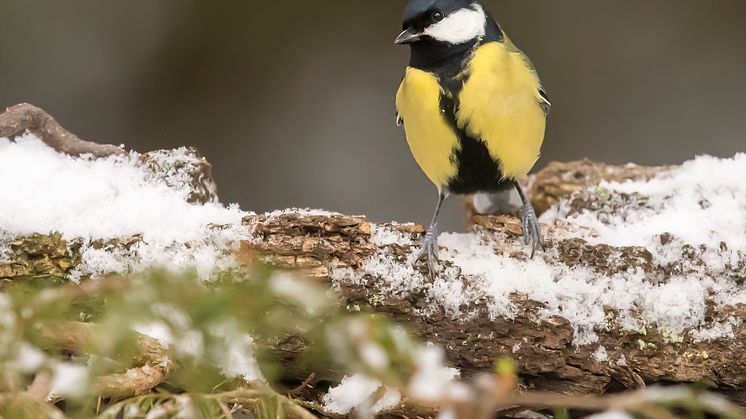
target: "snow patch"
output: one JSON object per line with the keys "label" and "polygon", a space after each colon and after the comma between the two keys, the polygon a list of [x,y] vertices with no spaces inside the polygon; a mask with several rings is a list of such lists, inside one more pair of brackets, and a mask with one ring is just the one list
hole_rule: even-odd
{"label": "snow patch", "polygon": [[593,358],[598,362],[604,362],[608,361],[608,356],[606,348],[603,346],[599,346],[596,350],[592,355]]}
{"label": "snow patch", "polygon": [[[379,292],[405,297],[415,293],[424,295],[431,304],[420,310],[419,315],[427,315],[441,309],[456,322],[476,316],[479,303],[486,304],[491,318],[515,318],[517,311],[511,296],[520,295],[544,305],[539,312],[540,319],[560,316],[568,320],[574,329],[574,345],[587,345],[598,341],[597,331],[614,323],[626,331],[639,332],[652,326],[675,341],[688,332],[696,339],[713,339],[732,336],[733,323],[727,322],[713,328],[705,323],[707,303],[714,303],[718,308],[746,302],[746,290],[733,278],[721,273],[746,261],[746,153],[730,159],[699,157],[670,172],[663,173],[647,181],[603,184],[602,188],[635,197],[637,205],[622,206],[623,215],[603,209],[571,214],[566,199],[542,218],[545,223],[552,223],[556,217],[573,227],[568,231],[590,231],[583,238],[593,244],[609,244],[617,246],[644,246],[654,255],[654,263],[665,266],[681,259],[682,251],[689,247],[698,251],[706,266],[687,266],[660,283],[650,280],[645,272],[633,269],[615,274],[604,274],[585,267],[548,263],[540,256],[530,260],[519,260],[501,252],[496,245],[502,238],[476,234],[443,233],[439,238],[442,269],[433,281],[424,277],[413,265],[418,249],[414,250],[407,261],[398,261],[393,257],[395,244],[414,244],[407,238],[385,229],[373,231],[374,242],[383,247],[382,251],[366,260],[362,266],[363,275],[348,269],[336,269],[331,276],[334,284],[352,283],[366,285],[373,277]],[[663,234],[671,235],[673,241],[664,245]],[[549,250],[548,259],[557,259],[556,250]],[[606,308],[613,309],[614,315],[607,314]]]}
{"label": "snow patch", "polygon": [[[328,393],[324,396],[323,401],[325,410],[336,414],[345,415],[349,413],[354,409],[361,411],[370,412],[375,414],[395,406],[401,401],[401,395],[393,390],[387,390],[381,398],[374,403],[371,400],[377,391],[382,387],[382,383],[378,380],[367,376],[363,374],[356,374],[352,376],[345,376],[339,385],[329,389]],[[376,412],[375,408],[381,409]]]}
{"label": "snow patch", "polygon": [[454,384],[454,380],[460,376],[460,372],[456,369],[445,366],[445,354],[443,348],[430,344],[420,349],[415,357],[417,364],[417,369],[410,379],[408,387],[409,393],[413,397],[425,400],[437,401],[447,394],[449,387]]}
{"label": "snow patch", "polygon": [[[746,153],[740,153],[731,158],[725,159],[709,156],[699,156],[668,172],[661,173],[649,180],[602,183],[598,188],[608,194],[625,194],[637,207],[625,207],[619,210],[604,207],[597,211],[573,212],[568,206],[560,204],[552,213],[542,216],[542,221],[550,221],[554,217],[560,217],[577,226],[592,229],[596,234],[588,239],[590,243],[617,246],[640,246],[649,249],[659,264],[667,264],[679,259],[684,246],[704,247],[702,258],[710,272],[716,273],[723,270],[726,265],[740,262],[746,255]],[[672,241],[661,240],[661,235],[670,235]]]}
{"label": "snow patch", "polygon": [[381,247],[393,245],[405,246],[414,244],[410,235],[404,234],[388,225],[381,225],[371,224],[371,242]]}
{"label": "snow patch", "polygon": [[55,362],[52,367],[52,372],[53,376],[51,386],[50,395],[56,395],[76,399],[84,396],[90,379],[87,367],[61,362]]}
{"label": "snow patch", "polygon": [[[222,252],[233,243],[250,238],[248,231],[242,224],[242,219],[250,214],[233,205],[227,207],[217,202],[208,202],[202,206],[186,202],[192,191],[186,175],[175,163],[187,150],[181,149],[167,155],[156,156],[153,162],[165,175],[157,178],[135,152],[126,155],[103,158],[72,157],[58,153],[44,144],[35,135],[25,134],[12,141],[0,137],[0,186],[8,199],[0,200],[0,238],[59,232],[67,240],[82,239],[82,263],[71,276],[74,281],[84,275],[98,276],[108,273],[126,273],[159,266],[174,270],[195,269],[203,279],[208,279],[212,273],[233,263],[232,256]],[[129,248],[100,244],[118,240],[129,240],[136,235],[140,238]],[[3,246],[0,255],[8,253]]]}
{"label": "snow patch", "polygon": [[318,216],[329,217],[333,216],[342,215],[340,213],[321,209],[301,208],[289,208],[287,209],[277,210],[267,213],[266,216],[271,219],[272,218],[276,218],[288,215],[296,215],[309,217],[314,216]]}

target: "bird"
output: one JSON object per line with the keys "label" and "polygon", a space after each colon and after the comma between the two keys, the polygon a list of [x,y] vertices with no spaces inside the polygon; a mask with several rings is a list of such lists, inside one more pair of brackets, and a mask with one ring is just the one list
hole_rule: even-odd
{"label": "bird", "polygon": [[514,45],[503,29],[478,0],[410,0],[404,12],[402,31],[395,40],[395,44],[410,46],[410,60],[396,95],[396,124],[403,127],[412,155],[426,176],[437,188],[438,196],[435,212],[424,237],[417,260],[425,263],[431,276],[435,274],[438,261],[438,217],[444,201],[451,195],[481,195],[498,199],[513,188],[522,202],[521,215],[524,244],[531,247],[532,259],[537,249],[543,250],[542,234],[536,213],[517,179],[529,173],[539,158],[551,104],[534,65],[528,57]]}

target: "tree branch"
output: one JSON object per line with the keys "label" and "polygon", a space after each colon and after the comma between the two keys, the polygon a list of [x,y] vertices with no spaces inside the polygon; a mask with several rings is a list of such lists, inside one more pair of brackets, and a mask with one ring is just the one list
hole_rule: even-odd
{"label": "tree branch", "polygon": [[24,103],[8,108],[5,113],[0,114],[0,137],[11,137],[19,134],[26,129],[36,135],[46,144],[59,152],[75,156],[90,154],[97,157],[101,157],[118,154],[123,154],[127,152],[119,147],[112,145],[104,145],[82,140],[62,127],[56,120],[43,110],[32,105]]}

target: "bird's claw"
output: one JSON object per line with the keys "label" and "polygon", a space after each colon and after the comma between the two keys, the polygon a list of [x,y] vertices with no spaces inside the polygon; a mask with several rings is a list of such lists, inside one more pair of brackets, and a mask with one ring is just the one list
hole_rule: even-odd
{"label": "bird's claw", "polygon": [[544,251],[544,248],[541,231],[537,216],[531,204],[524,204],[522,211],[522,225],[524,244],[531,246],[531,258],[533,258],[537,249]]}
{"label": "bird's claw", "polygon": [[437,265],[439,261],[438,256],[437,229],[429,228],[423,240],[421,250],[416,260],[419,262],[424,262],[429,272],[430,278],[434,278],[435,273],[437,269]]}

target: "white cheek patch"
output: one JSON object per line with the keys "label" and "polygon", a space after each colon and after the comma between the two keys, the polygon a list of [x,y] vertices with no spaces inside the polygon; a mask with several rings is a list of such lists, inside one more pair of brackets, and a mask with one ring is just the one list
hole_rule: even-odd
{"label": "white cheek patch", "polygon": [[431,37],[439,41],[446,42],[453,44],[459,44],[467,42],[486,34],[486,29],[485,29],[487,17],[482,7],[478,3],[469,7],[457,10],[441,21],[431,25],[424,30],[423,34]]}

